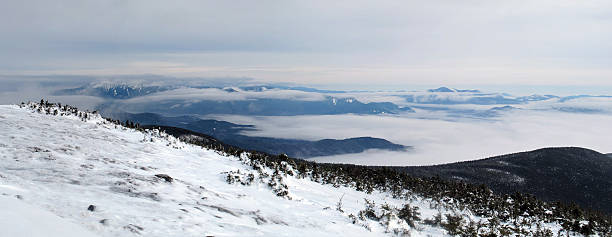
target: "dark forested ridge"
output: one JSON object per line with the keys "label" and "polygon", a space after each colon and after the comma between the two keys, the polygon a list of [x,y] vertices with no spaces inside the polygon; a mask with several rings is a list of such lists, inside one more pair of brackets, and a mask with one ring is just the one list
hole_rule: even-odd
{"label": "dark forested ridge", "polygon": [[[480,160],[433,166],[413,167],[379,167],[385,169],[390,168],[419,177],[437,177],[451,181],[459,181],[478,185],[483,184],[500,194],[527,193],[546,201],[560,201],[568,204],[575,203],[582,207],[607,213],[612,213],[612,159],[609,154],[603,154],[583,148],[568,147],[566,148],[547,148],[534,151],[511,154]],[[207,144],[216,144],[221,142],[210,136],[180,128],[164,126],[145,126],[145,128],[159,128],[172,135],[178,137],[192,135],[206,139],[202,141]]]}
{"label": "dark forested ridge", "polygon": [[546,148],[533,151],[510,154],[479,160],[432,166],[414,167],[401,167],[395,168],[409,174],[422,177],[430,177],[437,176],[449,180],[458,180],[474,184],[484,184],[497,193],[508,194],[519,192],[532,194],[543,200],[550,201],[574,202],[582,207],[605,212],[609,214],[612,213],[612,158],[610,154],[604,154],[588,149],[573,147],[564,147],[562,148]]}
{"label": "dark forested ridge", "polygon": [[286,154],[292,157],[303,158],[354,153],[359,153],[369,149],[376,149],[391,150],[395,151],[409,149],[409,147],[393,143],[384,139],[369,137],[362,137],[343,139],[325,139],[317,141],[312,141],[293,139],[285,139],[266,137],[258,137],[242,135],[241,132],[256,129],[251,125],[243,125],[222,121],[207,119],[202,119],[192,116],[167,117],[152,113],[131,114],[129,113],[112,114],[110,117],[123,121],[128,120],[144,125],[165,126],[176,127],[186,129],[211,136],[227,144],[240,147],[245,149],[261,151],[271,154]]}

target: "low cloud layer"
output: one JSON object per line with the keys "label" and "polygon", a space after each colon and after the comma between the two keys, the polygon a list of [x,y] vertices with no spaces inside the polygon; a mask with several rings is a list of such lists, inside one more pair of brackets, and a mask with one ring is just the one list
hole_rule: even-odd
{"label": "low cloud layer", "polygon": [[[253,116],[215,115],[210,118],[242,124],[254,124],[259,130],[246,132],[247,135],[295,139],[317,140],[328,138],[342,139],[352,137],[369,136],[383,138],[395,143],[415,147],[408,152],[369,151],[359,154],[317,158],[317,161],[351,163],[374,165],[426,165],[476,159],[551,146],[579,146],[603,152],[612,152],[609,136],[612,132],[612,98],[605,96],[552,97],[544,100],[513,104],[509,107],[499,104],[421,104],[407,101],[405,96],[414,95],[427,99],[439,99],[460,102],[479,97],[481,93],[469,94],[414,92],[357,92],[329,94],[291,90],[269,89],[258,92],[234,88],[181,88],[119,101],[119,109],[126,109],[123,105],[156,104],[170,101],[169,106],[175,104],[182,105],[204,100],[217,101],[236,101],[266,99],[313,101],[324,100],[325,96],[354,97],[363,102],[393,102],[400,105],[419,106],[414,113],[401,113],[397,115],[356,115],[352,114],[308,116]],[[45,98],[51,101],[74,105],[86,109],[93,109],[97,104],[110,101],[98,97],[83,95],[53,96],[53,90],[81,85],[78,81],[94,79],[67,78],[62,83],[55,78],[13,78],[0,86],[0,103],[5,104],[35,101]],[[488,112],[495,108],[493,115],[482,115],[474,112]],[[493,97],[499,95],[510,98],[517,98],[510,95],[492,93]],[[101,86],[108,84],[93,84]]]}
{"label": "low cloud layer", "polygon": [[[94,109],[96,105],[101,103],[105,100],[99,97],[80,95],[67,95],[63,96],[53,95],[56,90],[78,85],[85,80],[70,78],[64,78],[60,80],[57,80],[53,78],[33,78],[11,77],[8,78],[0,77],[0,104],[18,104],[22,102],[35,101],[39,101],[43,99],[53,102],[59,102],[72,105],[84,109]],[[77,82],[75,85],[75,79]]]}
{"label": "low cloud layer", "polygon": [[353,163],[371,165],[427,165],[477,159],[498,155],[555,146],[576,146],[594,149],[601,152],[612,152],[612,146],[609,142],[609,136],[612,132],[612,127],[608,126],[612,116],[604,114],[584,114],[549,111],[513,111],[496,120],[468,119],[449,121],[392,116],[369,116],[347,115],[276,117],[219,116],[214,118],[245,124],[255,124],[259,130],[246,133],[251,135],[314,140],[325,138],[342,138],[364,136],[381,137],[400,144],[414,146],[415,150],[408,152],[369,151],[359,154],[317,158],[318,161],[327,162]]}
{"label": "low cloud layer", "polygon": [[261,91],[245,91],[238,88],[228,88],[224,89],[212,88],[206,88],[202,89],[196,88],[182,88],[178,89],[156,93],[146,96],[138,97],[124,101],[126,103],[144,103],[164,101],[170,101],[174,100],[179,101],[185,101],[189,103],[194,103],[200,101],[239,101],[259,99],[277,99],[288,100],[311,101],[318,101],[325,100],[325,96],[319,93],[315,93],[299,91],[274,89],[268,89]]}

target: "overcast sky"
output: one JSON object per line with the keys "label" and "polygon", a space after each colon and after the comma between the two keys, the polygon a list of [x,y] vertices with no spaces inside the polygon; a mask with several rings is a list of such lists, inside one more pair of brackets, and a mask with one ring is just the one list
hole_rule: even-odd
{"label": "overcast sky", "polygon": [[90,75],[141,74],[146,73],[181,77],[213,77],[252,78],[263,81],[351,87],[425,85],[520,85],[601,87],[612,85],[612,1],[545,0],[531,1],[450,0],[445,1],[213,1],[112,0],[104,1],[70,0],[50,1],[46,0],[3,1],[0,10],[0,75],[57,74]]}

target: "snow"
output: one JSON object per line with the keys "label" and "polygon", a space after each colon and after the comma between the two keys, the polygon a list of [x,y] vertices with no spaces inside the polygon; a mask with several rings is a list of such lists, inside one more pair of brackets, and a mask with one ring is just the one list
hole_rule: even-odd
{"label": "snow", "polygon": [[[11,197],[4,195],[0,195],[0,209],[2,212],[0,215],[0,230],[2,230],[2,236],[21,237],[52,236],[77,237],[90,237],[97,236],[92,233],[75,224],[68,221],[53,214],[48,211],[26,204],[15,197]],[[2,190],[7,187],[0,187],[0,190]]]}
{"label": "snow", "polygon": [[[375,192],[368,194],[345,187],[335,187],[289,176],[284,179],[289,188],[291,199],[276,196],[264,182],[247,186],[226,183],[227,172],[240,170],[246,172],[251,169],[236,157],[229,157],[207,149],[180,142],[172,137],[165,138],[115,126],[98,117],[85,121],[75,116],[55,116],[42,114],[16,106],[0,106],[0,194],[6,195],[0,199],[1,206],[15,206],[14,212],[0,212],[0,219],[12,221],[1,223],[13,233],[21,233],[20,228],[28,225],[32,232],[30,236],[46,236],[45,228],[61,231],[72,225],[101,236],[245,236],[388,236],[387,228],[375,222],[363,222],[355,225],[348,216],[364,209],[364,199],[372,200],[378,205],[386,203],[400,208],[406,201],[394,199],[388,194]],[[428,202],[417,198],[410,204],[419,207],[424,219],[439,212],[430,208]],[[418,230],[410,230],[413,236],[444,235],[444,230],[423,226]],[[172,183],[156,177],[155,174],[166,174],[173,178]],[[335,208],[342,196],[342,213]],[[94,211],[88,211],[89,204],[96,206]],[[401,226],[406,224],[398,222],[391,225]],[[22,199],[10,198],[19,195]]]}
{"label": "snow", "polygon": [[[375,191],[369,194],[346,187],[321,184],[310,179],[283,174],[281,178],[288,191],[287,197],[278,197],[267,182],[257,181],[266,179],[245,163],[248,154],[244,153],[239,157],[225,155],[215,151],[185,143],[157,131],[142,132],[108,123],[98,115],[89,114],[89,119],[82,119],[74,115],[58,116],[48,115],[17,106],[0,105],[0,209],[0,229],[9,236],[262,236],[386,236],[400,234],[415,236],[447,236],[443,228],[417,223],[414,229],[393,214],[378,221],[353,218],[366,207],[366,200],[375,203],[374,211],[380,216],[385,212],[383,205],[398,209],[408,204],[419,209],[421,219],[430,219],[439,214],[462,215],[470,220],[484,221],[465,210],[445,207],[426,199],[414,196],[401,201],[388,194]],[[250,185],[241,185],[240,180],[253,174],[255,181]],[[238,182],[228,183],[229,175],[238,176]],[[555,224],[545,223],[546,227],[557,230],[561,227]],[[262,168],[264,174],[273,174],[269,168]]]}

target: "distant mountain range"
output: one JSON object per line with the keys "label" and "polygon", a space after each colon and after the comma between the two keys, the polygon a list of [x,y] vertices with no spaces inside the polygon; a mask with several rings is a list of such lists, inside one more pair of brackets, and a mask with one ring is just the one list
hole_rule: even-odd
{"label": "distant mountain range", "polygon": [[87,85],[75,88],[64,89],[56,91],[55,94],[60,95],[84,95],[95,96],[110,99],[127,99],[151,94],[163,91],[166,91],[174,88],[175,87],[163,86],[136,86],[124,84],[113,85],[111,84],[97,84],[95,85]]}
{"label": "distant mountain range", "polygon": [[566,147],[562,148],[548,148],[500,156],[479,160],[432,166],[410,167],[396,167],[395,169],[417,176],[426,177],[438,176],[445,179],[462,181],[474,184],[484,184],[496,192],[504,194],[511,194],[518,191],[532,194],[543,200],[550,201],[574,202],[582,207],[605,212],[612,215],[612,155],[604,154],[588,149],[573,147]]}
{"label": "distant mountain range", "polygon": [[[474,93],[467,93],[455,95],[454,93],[425,93],[410,95],[406,95],[400,96],[406,99],[407,102],[421,104],[428,104],[451,105],[463,104],[486,105],[504,105],[523,104],[535,101],[542,101],[561,97],[552,95],[535,95],[516,97],[498,93]],[[451,91],[454,92],[461,92],[459,91]],[[430,90],[429,92],[434,92]]]}
{"label": "distant mountain range", "polygon": [[[230,114],[276,116],[352,114],[396,114],[406,112],[415,112],[410,107],[400,106],[390,102],[377,102],[363,103],[352,97],[336,97],[328,94],[342,94],[346,91],[321,90],[305,87],[261,86],[226,87],[198,86],[173,86],[169,85],[151,86],[144,86],[124,84],[100,83],[93,83],[79,87],[55,91],[55,95],[84,95],[104,98],[106,102],[99,104],[95,109],[117,111],[117,108],[139,113],[150,112],[169,115],[182,114]],[[143,98],[147,96],[157,96],[156,100],[146,100],[134,101],[129,99]],[[296,93],[307,97],[311,96],[316,98],[294,98]],[[184,96],[184,90],[189,90],[194,97]]]}
{"label": "distant mountain range", "polygon": [[[107,99],[116,99],[121,100],[150,95],[151,94],[182,88],[211,89],[218,89],[227,92],[263,92],[273,90],[306,92],[324,94],[377,93],[373,91],[354,91],[332,90],[323,90],[314,88],[297,86],[263,85],[229,87],[225,86],[209,86],[185,85],[161,84],[153,86],[144,86],[139,84],[100,82],[94,82],[77,87],[57,90],[54,94],[59,95],[84,95],[101,97]],[[553,95],[533,95],[516,97],[503,93],[486,93],[476,89],[460,89],[444,87],[440,87],[435,89],[428,89],[425,93],[414,92],[398,91],[396,95],[406,98],[407,102],[430,104],[516,104],[525,103],[531,101],[539,101],[553,99],[559,99],[559,103],[582,98],[612,98],[612,96],[602,95],[574,95],[561,97]],[[349,99],[356,100],[353,98],[344,97],[340,98],[335,98],[336,100]],[[454,97],[448,97],[453,94],[459,94]],[[333,96],[329,96],[331,100]]]}
{"label": "distant mountain range", "polygon": [[243,125],[222,121],[206,119],[202,119],[192,116],[166,117],[158,114],[150,113],[133,114],[129,113],[117,113],[105,115],[123,121],[128,120],[139,123],[142,125],[159,126],[174,127],[186,129],[213,137],[227,144],[240,147],[244,149],[255,150],[265,152],[271,154],[286,154],[292,157],[301,158],[307,158],[319,156],[324,156],[354,153],[359,153],[369,149],[379,149],[396,151],[410,149],[410,147],[392,143],[384,139],[369,137],[362,137],[343,139],[326,139],[315,141],[311,141],[292,139],[285,139],[266,137],[255,137],[242,135],[241,132],[247,131],[256,129],[251,125]]}
{"label": "distant mountain range", "polygon": [[[135,113],[145,113],[150,112],[168,116],[188,115],[229,114],[252,116],[336,115],[341,114],[356,114],[377,115],[390,114],[399,115],[416,112],[415,108],[425,111],[442,111],[450,117],[468,117],[485,118],[496,117],[514,108],[557,111],[569,113],[612,113],[610,109],[600,106],[598,102],[612,99],[612,96],[598,95],[574,95],[570,96],[542,95],[515,96],[504,93],[491,93],[473,89],[459,89],[444,87],[422,91],[398,91],[394,92],[323,90],[306,87],[295,87],[274,85],[222,86],[180,84],[157,84],[146,86],[132,84],[98,82],[56,91],[54,95],[83,95],[99,97],[105,100],[97,105],[96,110],[113,112],[124,111]],[[532,107],[528,104],[544,102]],[[494,108],[507,108],[502,110]]]}
{"label": "distant mountain range", "polygon": [[447,87],[440,87],[436,89],[430,89],[426,91],[431,92],[461,92],[476,93],[480,93],[480,91],[479,90],[463,89],[451,89]]}
{"label": "distant mountain range", "polygon": [[401,107],[389,102],[381,102],[363,103],[351,98],[345,99],[340,99],[333,97],[327,97],[322,100],[313,101],[282,99],[259,99],[222,101],[212,100],[193,100],[180,101],[171,99],[160,101],[143,102],[136,104],[117,102],[113,104],[105,104],[100,106],[99,110],[120,108],[124,108],[134,112],[150,112],[168,115],[179,114],[197,114],[201,115],[214,114],[231,114],[244,115],[277,116],[313,115],[356,114],[395,114],[403,112],[414,112],[410,107]]}

